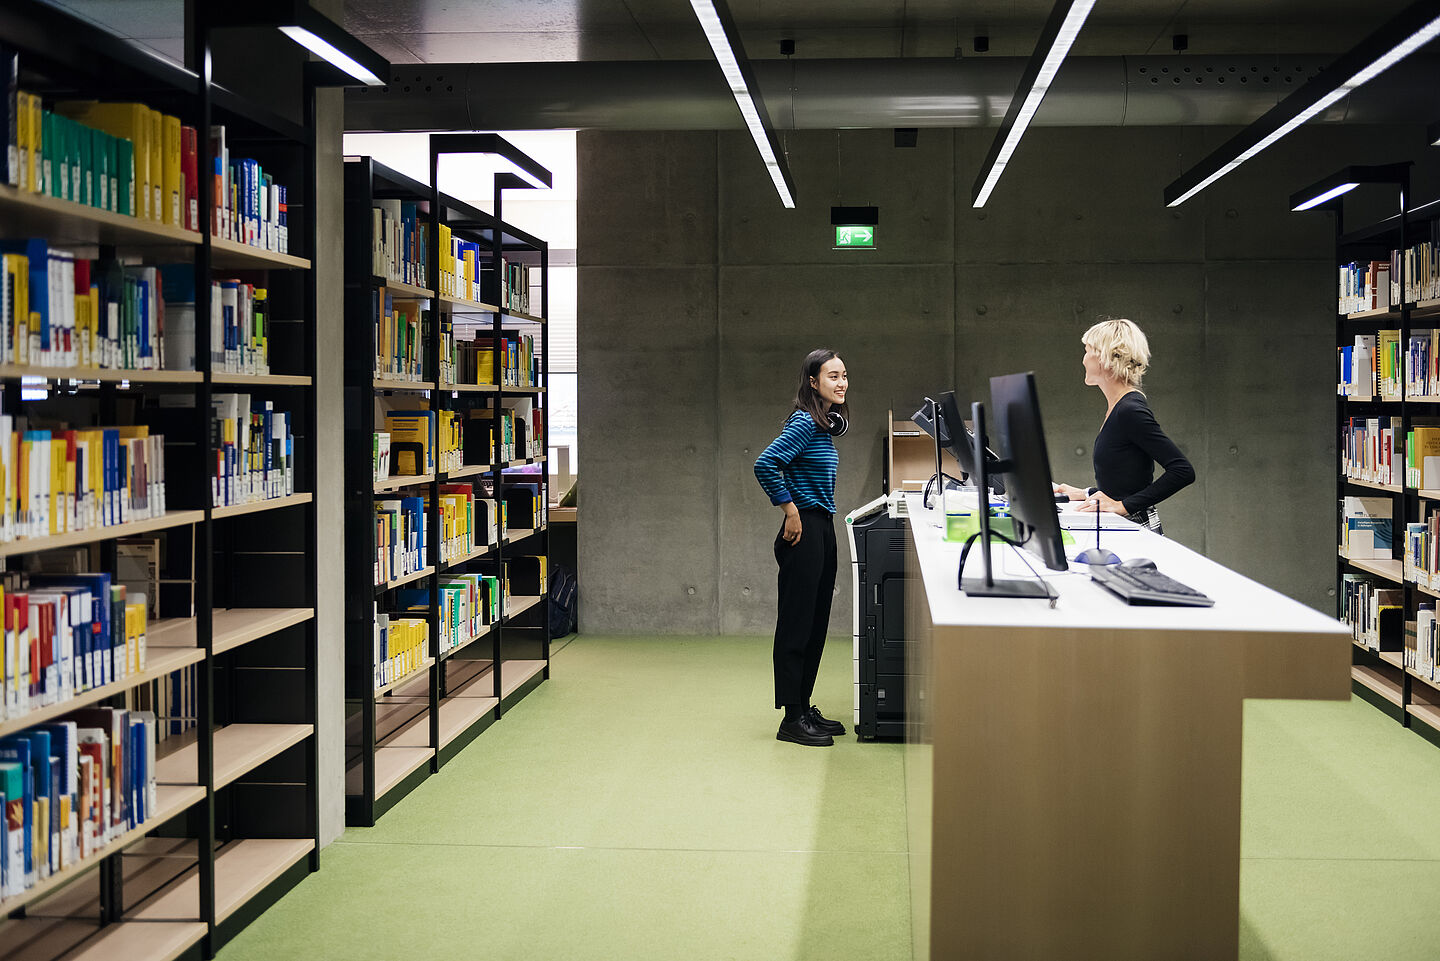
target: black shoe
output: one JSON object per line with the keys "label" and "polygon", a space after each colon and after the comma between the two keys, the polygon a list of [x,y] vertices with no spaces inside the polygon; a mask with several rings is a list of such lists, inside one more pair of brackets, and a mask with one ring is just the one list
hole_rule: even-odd
{"label": "black shoe", "polygon": [[814,727],[819,730],[836,737],[844,736],[847,732],[845,726],[839,722],[825,718],[817,707],[811,706],[807,715]]}
{"label": "black shoe", "polygon": [[781,721],[776,737],[779,741],[787,741],[808,746],[831,746],[834,742],[832,736],[815,726],[811,716],[807,713],[792,721]]}

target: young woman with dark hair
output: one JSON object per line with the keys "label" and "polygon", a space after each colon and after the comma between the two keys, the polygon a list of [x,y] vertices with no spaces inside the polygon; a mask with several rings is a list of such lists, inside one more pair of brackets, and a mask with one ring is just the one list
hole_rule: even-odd
{"label": "young woman with dark hair", "polygon": [[784,512],[782,527],[773,544],[778,566],[778,608],[773,657],[776,707],[785,711],[776,739],[811,746],[827,746],[847,731],[841,723],[825,718],[811,702],[828,626],[837,566],[834,495],[838,456],[832,438],[848,430],[848,376],[843,362],[831,349],[816,349],[805,358],[794,405],[778,438],[757,457],[754,472],[770,501]]}

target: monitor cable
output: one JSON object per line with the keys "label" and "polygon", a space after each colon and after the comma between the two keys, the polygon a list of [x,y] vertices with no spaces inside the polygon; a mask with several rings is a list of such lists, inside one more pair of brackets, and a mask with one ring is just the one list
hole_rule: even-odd
{"label": "monitor cable", "polygon": [[[989,536],[1004,543],[1013,548],[1016,554],[1039,583],[1044,587],[1050,608],[1054,609],[1058,601],[1058,594],[1047,580],[1030,563],[1021,547],[1021,542],[1017,542],[1008,536],[992,530]],[[963,574],[968,557],[975,542],[981,538],[981,533],[977,532],[968,538],[962,550],[957,577],[957,585],[963,584]]]}

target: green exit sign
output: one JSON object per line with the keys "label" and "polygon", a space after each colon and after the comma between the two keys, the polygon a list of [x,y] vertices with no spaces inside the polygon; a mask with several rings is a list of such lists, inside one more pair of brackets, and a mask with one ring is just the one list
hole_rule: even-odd
{"label": "green exit sign", "polygon": [[873,248],[875,244],[875,234],[876,228],[872,226],[835,226],[835,248]]}

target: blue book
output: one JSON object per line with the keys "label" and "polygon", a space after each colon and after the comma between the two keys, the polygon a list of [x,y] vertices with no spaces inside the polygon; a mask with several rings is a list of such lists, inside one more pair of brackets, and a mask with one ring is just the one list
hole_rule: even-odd
{"label": "blue book", "polygon": [[75,635],[76,643],[75,655],[77,659],[84,658],[86,673],[94,687],[108,682],[102,663],[109,656],[110,620],[109,602],[111,579],[108,573],[85,574],[31,574],[30,583],[36,587],[76,588],[89,594],[90,606],[89,616]]}
{"label": "blue book", "polygon": [[[17,764],[22,772],[20,791],[21,816],[25,827],[22,852],[22,867],[25,878],[23,888],[31,885],[36,881],[34,860],[33,839],[34,783],[32,760],[32,741],[21,735],[11,735],[0,739],[0,762]],[[11,794],[10,803],[13,809],[15,798]],[[7,815],[13,822],[13,812]]]}
{"label": "blue book", "polygon": [[31,744],[31,759],[35,801],[44,800],[48,819],[47,837],[41,839],[46,848],[35,852],[37,873],[43,875],[52,874],[58,865],[56,805],[56,799],[52,796],[51,741],[48,730],[32,729],[24,732],[18,736],[28,738]]}

